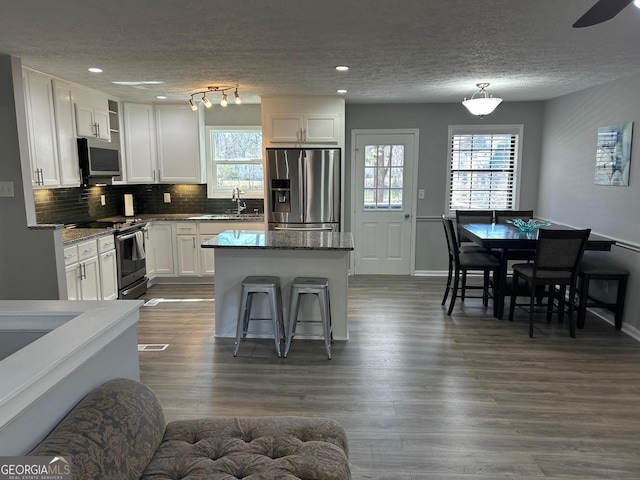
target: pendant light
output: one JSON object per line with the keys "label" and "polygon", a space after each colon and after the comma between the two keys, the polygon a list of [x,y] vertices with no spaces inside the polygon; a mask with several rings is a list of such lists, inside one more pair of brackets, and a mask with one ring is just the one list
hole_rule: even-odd
{"label": "pendant light", "polygon": [[486,89],[490,84],[488,83],[478,83],[477,86],[480,90],[474,93],[470,99],[465,98],[462,103],[468,110],[471,114],[476,115],[482,118],[486,115],[492,113],[503,100],[502,98],[495,98],[489,95]]}

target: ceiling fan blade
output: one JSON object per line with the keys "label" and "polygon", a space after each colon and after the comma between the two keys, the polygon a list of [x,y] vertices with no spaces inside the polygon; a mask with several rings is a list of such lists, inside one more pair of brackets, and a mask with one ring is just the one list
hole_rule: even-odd
{"label": "ceiling fan blade", "polygon": [[634,0],[598,0],[584,15],[573,24],[573,28],[580,28],[595,25],[609,20],[613,18],[632,2]]}

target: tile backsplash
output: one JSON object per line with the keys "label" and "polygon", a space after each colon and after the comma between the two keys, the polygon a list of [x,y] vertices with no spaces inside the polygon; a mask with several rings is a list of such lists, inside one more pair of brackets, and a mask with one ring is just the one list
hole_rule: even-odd
{"label": "tile backsplash", "polygon": [[[38,224],[63,224],[84,222],[108,217],[124,215],[124,194],[133,194],[135,214],[184,213],[224,213],[235,212],[236,203],[229,199],[207,199],[206,184],[161,184],[155,185],[118,185],[98,187],[39,189],[34,191],[36,216]],[[247,212],[251,213],[255,211],[263,214],[264,208],[262,199],[243,198],[247,206]],[[170,195],[170,203],[164,203],[165,192]],[[104,195],[105,205],[101,204],[101,195]]]}

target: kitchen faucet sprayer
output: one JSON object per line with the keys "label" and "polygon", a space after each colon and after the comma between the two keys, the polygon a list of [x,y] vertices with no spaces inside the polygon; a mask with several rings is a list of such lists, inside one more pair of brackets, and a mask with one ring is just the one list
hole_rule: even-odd
{"label": "kitchen faucet sprayer", "polygon": [[233,187],[232,196],[232,201],[235,201],[237,204],[237,215],[240,215],[241,212],[247,208],[245,202],[241,200],[240,196],[242,192],[239,187],[240,186],[235,186]]}

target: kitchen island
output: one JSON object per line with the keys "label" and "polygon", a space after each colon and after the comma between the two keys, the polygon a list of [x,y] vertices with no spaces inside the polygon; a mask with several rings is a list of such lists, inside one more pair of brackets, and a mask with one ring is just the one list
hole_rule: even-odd
{"label": "kitchen island", "polygon": [[[329,279],[333,333],[334,340],[348,340],[347,297],[349,254],[354,248],[352,234],[343,232],[291,231],[264,231],[228,230],[202,244],[202,248],[215,248],[215,337],[235,338],[242,279],[250,275],[268,275],[280,277],[282,290],[285,324],[289,309],[289,290],[293,278],[299,276],[325,277]],[[305,320],[319,318],[318,303],[314,295],[304,295],[301,304],[299,318]],[[321,325],[301,323],[296,330],[296,339],[316,337],[321,333]],[[260,318],[270,317],[265,295],[258,295],[254,304],[251,317]],[[253,322],[250,329],[258,331],[253,337],[270,336],[270,322]]]}

